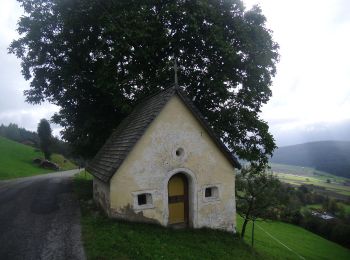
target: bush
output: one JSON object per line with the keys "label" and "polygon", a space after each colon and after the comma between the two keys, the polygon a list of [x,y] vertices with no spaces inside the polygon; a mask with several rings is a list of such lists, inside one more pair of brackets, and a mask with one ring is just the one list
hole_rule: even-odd
{"label": "bush", "polygon": [[341,223],[337,223],[339,224],[336,224],[331,233],[330,239],[349,248],[350,248],[350,225],[345,224]]}
{"label": "bush", "polygon": [[57,171],[59,170],[59,166],[56,164],[52,162],[47,160],[43,160],[40,165],[40,167],[47,169],[57,170]]}

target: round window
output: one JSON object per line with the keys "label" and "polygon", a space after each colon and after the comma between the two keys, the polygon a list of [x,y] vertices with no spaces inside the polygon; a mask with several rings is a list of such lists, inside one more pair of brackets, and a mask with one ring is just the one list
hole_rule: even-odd
{"label": "round window", "polygon": [[184,154],[184,149],[182,148],[178,148],[176,151],[176,156],[180,157],[181,156]]}

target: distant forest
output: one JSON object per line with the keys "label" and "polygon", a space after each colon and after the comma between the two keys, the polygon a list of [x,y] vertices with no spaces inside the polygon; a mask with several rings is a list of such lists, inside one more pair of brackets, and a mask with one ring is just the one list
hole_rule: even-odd
{"label": "distant forest", "polygon": [[[35,132],[29,131],[23,128],[20,128],[17,124],[11,123],[7,126],[6,126],[2,124],[0,126],[0,136],[2,136],[11,140],[28,145],[30,145],[34,147],[39,149],[39,137],[37,133]],[[68,143],[65,142],[55,137],[53,137],[51,147],[52,152],[64,155],[66,157],[71,157],[71,150]]]}
{"label": "distant forest", "polygon": [[313,142],[289,146],[281,147],[276,150],[270,161],[273,163],[277,163],[301,166],[312,167],[318,170],[323,171],[339,176],[350,177],[350,141],[321,141],[319,142]]}

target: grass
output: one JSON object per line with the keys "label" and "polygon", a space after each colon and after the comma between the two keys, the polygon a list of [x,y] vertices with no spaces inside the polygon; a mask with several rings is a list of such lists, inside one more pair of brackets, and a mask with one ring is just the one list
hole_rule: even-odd
{"label": "grass", "polygon": [[[323,238],[298,226],[286,223],[274,221],[257,221],[255,225],[255,238],[254,247],[260,254],[264,254],[276,259],[338,259],[336,260],[345,259],[350,259],[350,250]],[[249,223],[247,227],[245,240],[247,243],[251,243],[251,237],[252,223]],[[266,233],[262,230],[264,230],[287,246],[290,250],[272,238]],[[239,231],[242,225],[243,220],[239,215],[237,219]]]}
{"label": "grass", "polygon": [[[299,255],[307,259],[350,259],[350,251],[343,247],[297,226],[280,222],[256,222],[254,251],[249,245],[251,241],[251,222],[247,227],[245,242],[229,233],[205,229],[201,230],[173,230],[153,225],[131,223],[109,219],[92,206],[92,187],[91,176],[81,173],[75,177],[75,191],[80,200],[82,207],[82,230],[84,244],[88,259],[300,259]],[[293,252],[289,250],[273,239],[258,227],[265,230],[288,246]],[[241,217],[237,216],[237,227],[240,232],[243,221]]]}
{"label": "grass", "polygon": [[[34,158],[43,157],[41,152],[37,151],[32,147],[15,142],[6,138],[0,137],[0,180],[22,177],[24,177],[53,172],[53,170],[43,169],[38,166],[33,164],[32,161]],[[67,160],[64,162],[65,159],[62,155],[54,154],[52,156],[52,161],[56,163],[60,166],[62,170],[67,170],[76,168],[76,166],[72,163]]]}
{"label": "grass", "polygon": [[277,176],[281,181],[295,185],[307,184],[316,186],[324,188],[329,191],[335,192],[343,195],[350,196],[350,186],[344,186],[343,184],[339,183],[328,183],[325,181],[315,177],[306,177],[298,175],[282,173],[276,173]]}
{"label": "grass", "polygon": [[75,164],[65,158],[63,155],[59,154],[52,154],[51,159],[51,161],[59,165],[61,171],[72,170],[70,169],[75,169],[78,167]]}
{"label": "grass", "polygon": [[292,165],[282,164],[271,163],[270,165],[273,171],[276,172],[281,172],[289,174],[298,175],[308,177],[316,177],[325,181],[330,178],[333,181],[338,182],[342,182],[350,179],[347,178],[338,176],[331,174],[327,172],[316,170],[315,168],[299,166]]}
{"label": "grass", "polygon": [[253,250],[238,237],[230,233],[205,229],[197,230],[174,230],[151,224],[132,223],[108,219],[101,213],[90,203],[92,186],[90,178],[86,179],[83,174],[79,174],[75,179],[75,190],[80,199],[82,207],[82,233],[85,250],[89,259],[267,259]]}
{"label": "grass", "polygon": [[305,206],[308,207],[306,208],[313,210],[321,210],[323,208],[321,204],[310,204]]}
{"label": "grass", "polygon": [[318,211],[323,210],[323,206],[320,204],[309,204],[307,205],[306,205],[302,207],[301,208],[300,212],[303,213],[305,213],[305,211],[315,210]]}

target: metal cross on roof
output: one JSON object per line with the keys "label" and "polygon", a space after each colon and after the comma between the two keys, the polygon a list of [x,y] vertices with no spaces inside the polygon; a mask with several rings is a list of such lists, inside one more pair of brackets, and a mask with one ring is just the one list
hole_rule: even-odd
{"label": "metal cross on roof", "polygon": [[175,83],[175,87],[178,87],[178,81],[177,68],[178,70],[177,66],[177,62],[175,54],[174,57],[174,71]]}

